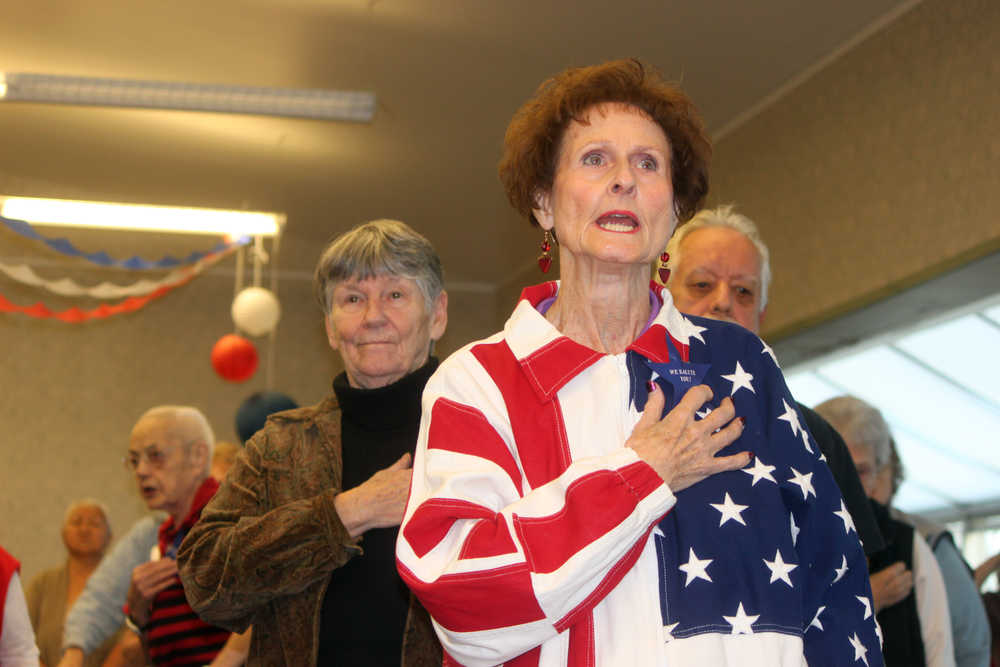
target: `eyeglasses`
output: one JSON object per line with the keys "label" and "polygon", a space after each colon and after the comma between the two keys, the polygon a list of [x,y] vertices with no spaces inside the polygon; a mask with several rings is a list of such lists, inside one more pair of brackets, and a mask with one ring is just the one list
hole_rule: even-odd
{"label": "eyeglasses", "polygon": [[161,450],[154,446],[138,452],[132,451],[122,458],[122,463],[127,470],[134,473],[140,465],[143,459],[154,469],[160,469],[165,465],[170,450]]}

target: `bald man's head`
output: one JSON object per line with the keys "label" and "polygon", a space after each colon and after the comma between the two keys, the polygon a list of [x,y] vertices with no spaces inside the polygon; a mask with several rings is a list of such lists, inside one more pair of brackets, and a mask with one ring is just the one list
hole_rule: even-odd
{"label": "bald man's head", "polygon": [[155,407],[145,412],[132,429],[126,463],[135,474],[141,494],[149,509],[164,509],[178,521],[183,520],[199,486],[210,474],[214,434],[204,415],[196,407],[165,405]]}

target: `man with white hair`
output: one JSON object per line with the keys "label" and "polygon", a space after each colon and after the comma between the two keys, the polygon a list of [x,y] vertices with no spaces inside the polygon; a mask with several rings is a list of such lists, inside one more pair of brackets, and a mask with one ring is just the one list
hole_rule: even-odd
{"label": "man with white hair", "polygon": [[[152,408],[143,414],[132,429],[124,464],[135,476],[141,496],[149,509],[165,511],[168,516],[159,527],[157,544],[150,559],[134,568],[127,596],[127,623],[140,634],[152,665],[194,665],[221,664],[214,661],[230,637],[230,632],[202,623],[187,604],[177,571],[175,556],[181,541],[199,517],[202,509],[218,488],[218,482],[210,476],[214,435],[204,415],[194,407],[165,405]],[[69,646],[60,665],[83,664],[84,650],[77,646]]]}
{"label": "man with white hair", "polygon": [[[735,322],[758,334],[766,313],[771,275],[769,252],[754,222],[728,205],[702,211],[675,232],[668,245],[670,274],[667,283],[678,309],[682,312]],[[882,551],[886,545],[866,496],[865,474],[860,475],[841,435],[821,416],[800,403],[798,407],[807,426],[823,452],[845,499],[867,554],[871,556]],[[949,544],[942,544],[933,551],[945,576],[950,608],[962,610],[952,616],[952,628],[956,662],[961,667],[985,667],[989,642],[984,640],[985,614],[968,599],[966,575],[956,563],[955,553],[948,553]],[[898,566],[888,569],[872,581],[873,591],[909,589],[913,585],[911,573]]]}
{"label": "man with white hair", "polygon": [[[87,581],[85,588],[66,614],[63,635],[64,660],[59,662],[59,667],[75,667],[86,656],[92,656],[100,644],[117,633],[125,621],[123,608],[131,581],[131,573],[134,568],[148,561],[152,548],[158,548],[158,530],[165,518],[162,512],[156,511],[137,521],[110,551]],[[216,440],[212,456],[212,476],[220,482],[238,453],[237,445]],[[216,661],[216,665],[240,662],[247,651],[249,635],[241,638],[234,635]],[[143,651],[137,634],[127,633],[122,636],[115,651],[121,651],[127,663],[145,661],[137,656]]]}
{"label": "man with white hair", "polygon": [[[753,221],[734,211],[731,205],[703,210],[675,231],[667,246],[669,277],[666,282],[676,307],[683,313],[736,323],[759,335],[766,311],[771,273],[768,249]],[[809,431],[823,453],[838,485],[866,553],[870,555],[882,549],[884,544],[853,463],[842,438],[825,420],[800,402],[798,408]]]}

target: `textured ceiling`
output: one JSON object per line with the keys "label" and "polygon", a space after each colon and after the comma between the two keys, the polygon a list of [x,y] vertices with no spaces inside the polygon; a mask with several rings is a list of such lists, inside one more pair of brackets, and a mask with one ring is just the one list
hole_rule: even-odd
{"label": "textured ceiling", "polygon": [[494,172],[507,120],[541,80],[565,67],[639,55],[684,84],[715,132],[727,128],[776,92],[879,23],[914,4],[897,0],[850,0],[804,3],[797,0],[558,2],[550,0],[233,0],[154,2],[91,0],[7,2],[0,30],[0,70],[268,86],[373,90],[379,102],[374,123],[358,124],[218,114],[55,106],[1,103],[0,193],[283,211],[289,216],[282,266],[308,270],[321,243],[340,230],[372,217],[404,218],[430,237],[442,253],[451,285],[490,287],[503,283],[534,260],[536,234],[509,211]]}

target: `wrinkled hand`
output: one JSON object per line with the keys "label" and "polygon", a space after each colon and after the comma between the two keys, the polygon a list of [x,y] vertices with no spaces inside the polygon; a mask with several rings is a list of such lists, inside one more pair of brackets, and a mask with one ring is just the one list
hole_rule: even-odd
{"label": "wrinkled hand", "polygon": [[876,612],[900,602],[909,595],[913,587],[913,573],[905,567],[904,562],[898,562],[870,575],[871,586],[873,595],[873,602]]}
{"label": "wrinkled hand", "polygon": [[141,564],[133,570],[131,582],[127,596],[127,601],[131,618],[141,627],[146,625],[149,621],[152,602],[156,595],[169,586],[177,575],[178,570],[175,560],[168,558]]}
{"label": "wrinkled hand", "polygon": [[377,472],[366,481],[354,488],[337,495],[334,501],[338,515],[352,537],[356,537],[373,528],[398,526],[402,520],[409,491],[412,472],[412,456],[407,452],[392,465]]}
{"label": "wrinkled hand", "polygon": [[716,473],[745,467],[750,462],[750,453],[744,452],[717,458],[716,453],[736,440],[743,432],[743,419],[734,419],[735,409],[732,400],[728,397],[704,419],[695,421],[695,412],[713,397],[711,389],[703,384],[688,390],[678,404],[664,417],[660,419],[665,402],[662,390],[654,383],[643,413],[626,444],[657,472],[674,494]]}

